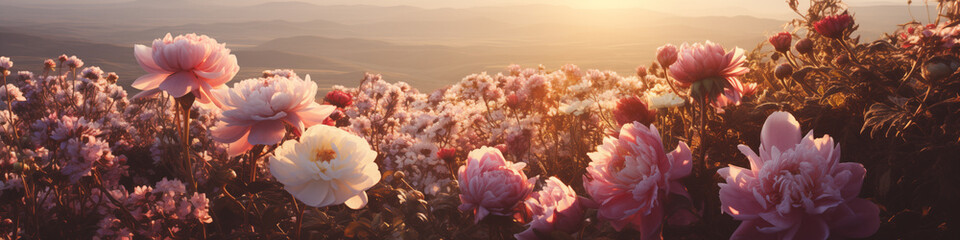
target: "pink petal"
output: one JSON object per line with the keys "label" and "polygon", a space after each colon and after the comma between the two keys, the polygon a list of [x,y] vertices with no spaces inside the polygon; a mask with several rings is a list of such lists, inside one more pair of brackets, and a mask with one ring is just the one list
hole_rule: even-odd
{"label": "pink petal", "polygon": [[249,144],[255,144],[271,145],[279,143],[283,138],[285,134],[285,127],[281,121],[262,121],[253,125],[251,128],[249,135]]}
{"label": "pink petal", "polygon": [[154,61],[152,54],[153,49],[149,47],[143,45],[137,44],[134,48],[134,53],[136,60],[141,67],[146,71],[150,73],[162,73],[169,72],[160,68]]}
{"label": "pink petal", "polygon": [[232,143],[238,140],[243,137],[249,133],[249,126],[230,126],[223,122],[219,122],[215,127],[210,130],[212,135],[213,139],[219,142],[226,143]]}
{"label": "pink petal", "polygon": [[193,74],[189,72],[177,72],[167,77],[159,86],[160,89],[170,94],[174,97],[181,97],[192,91],[194,88],[198,87],[196,82],[197,80]]}
{"label": "pink petal", "polygon": [[757,230],[762,226],[757,224],[762,224],[766,225],[767,223],[761,220],[749,220],[741,223],[740,225],[730,238],[732,240],[774,240],[778,239],[776,234],[771,234],[763,233]]}
{"label": "pink petal", "polygon": [[829,222],[831,231],[836,235],[853,238],[865,238],[871,236],[878,231],[880,226],[879,209],[876,204],[868,200],[859,198],[854,198],[846,203],[835,208],[834,212],[825,213],[831,216]]}
{"label": "pink petal", "polygon": [[324,119],[325,119],[336,110],[336,107],[329,105],[322,105],[314,103],[312,105],[301,110],[296,113],[301,119],[306,127],[309,127],[318,124],[322,123]]}
{"label": "pink petal", "polygon": [[761,151],[771,151],[774,146],[782,152],[794,148],[801,138],[801,133],[799,123],[790,113],[784,112],[775,112],[768,117],[763,126],[761,132]]}
{"label": "pink petal", "polygon": [[670,180],[682,178],[687,176],[691,173],[692,167],[692,155],[691,151],[685,142],[680,141],[675,150],[669,153],[672,160],[671,164],[673,165],[669,172]]}
{"label": "pink petal", "polygon": [[227,149],[227,153],[229,157],[233,157],[242,154],[251,149],[252,149],[253,145],[252,145],[247,141],[248,135],[249,134],[244,134],[241,138],[234,142],[229,144]]}
{"label": "pink petal", "polygon": [[850,171],[852,175],[846,185],[842,186],[841,193],[843,199],[848,200],[854,198],[858,196],[862,187],[864,177],[865,177],[866,170],[862,164],[854,162],[844,162],[838,164],[835,171],[838,172],[846,171]]}
{"label": "pink petal", "polygon": [[165,79],[171,74],[167,73],[150,73],[139,77],[131,84],[132,87],[143,90],[157,88],[162,82]]}
{"label": "pink petal", "polygon": [[750,191],[728,183],[729,184],[722,185],[719,194],[721,205],[721,211],[730,215],[735,219],[740,220],[749,220],[756,219],[760,213],[764,210],[760,203],[757,202]]}

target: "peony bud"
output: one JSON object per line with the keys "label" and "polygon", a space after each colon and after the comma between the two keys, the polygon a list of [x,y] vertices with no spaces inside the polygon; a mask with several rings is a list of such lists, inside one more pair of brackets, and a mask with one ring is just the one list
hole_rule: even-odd
{"label": "peony bud", "polygon": [[783,63],[776,67],[775,72],[775,74],[776,78],[781,79],[786,79],[792,76],[793,72],[794,71],[792,66],[791,65],[787,63]]}
{"label": "peony bud", "polygon": [[667,44],[658,48],[656,56],[658,62],[665,70],[676,61],[678,57],[678,49],[675,45]]}
{"label": "peony bud", "polygon": [[456,149],[454,148],[443,148],[438,150],[437,155],[438,158],[443,160],[448,163],[453,162],[456,160]]}
{"label": "peony bud", "polygon": [[807,38],[804,38],[800,40],[795,44],[795,48],[799,54],[807,54],[811,52],[813,47],[813,43],[811,39]]}

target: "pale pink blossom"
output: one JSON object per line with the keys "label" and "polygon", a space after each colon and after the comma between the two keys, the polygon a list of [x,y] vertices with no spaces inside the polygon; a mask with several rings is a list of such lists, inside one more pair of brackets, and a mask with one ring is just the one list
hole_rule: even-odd
{"label": "pale pink blossom", "polygon": [[738,149],[749,159],[750,169],[733,166],[723,168],[717,171],[727,182],[720,184],[720,197],[722,211],[743,222],[730,239],[825,239],[829,237],[852,238],[868,237],[877,231],[880,223],[878,207],[870,201],[858,197],[866,171],[860,163],[840,162],[840,149],[829,136],[814,139],[812,130],[802,137],[799,122],[788,112],[775,112],[768,117],[762,128],[759,155],[747,146],[739,144]]}
{"label": "pale pink blossom", "polygon": [[743,85],[738,78],[750,71],[742,65],[747,61],[742,48],[736,48],[728,53],[720,45],[707,40],[704,44],[698,43],[691,45],[684,44],[681,48],[678,59],[669,69],[670,74],[681,88],[691,88],[691,96],[708,101],[716,108],[720,109],[727,105],[738,105],[744,91]]}
{"label": "pale pink blossom", "polygon": [[173,37],[168,33],[164,38],[154,40],[152,47],[141,45],[135,45],[134,53],[137,61],[148,74],[142,76],[135,80],[132,86],[145,91],[135,97],[155,94],[162,90],[176,97],[181,97],[192,92],[198,102],[220,104],[210,96],[212,89],[221,88],[236,75],[239,70],[237,59],[224,44],[220,44],[216,40],[205,35],[190,34]]}
{"label": "pale pink blossom", "polygon": [[318,87],[308,76],[304,79],[295,76],[291,78],[279,76],[266,77],[268,78],[248,79],[234,84],[233,88],[213,90],[214,97],[220,102],[224,111],[219,123],[211,130],[213,138],[217,141],[230,144],[227,151],[230,156],[238,155],[250,149],[256,144],[271,145],[279,143],[286,134],[286,125],[290,126],[299,133],[303,132],[305,128],[321,123],[335,110],[335,106],[318,104],[315,99]]}
{"label": "pale pink blossom", "polygon": [[500,150],[490,147],[482,147],[470,152],[465,165],[460,167],[458,171],[458,180],[461,192],[460,197],[462,204],[458,207],[462,211],[471,211],[475,213],[475,222],[479,222],[488,215],[508,216],[517,217],[517,213],[521,210],[524,200],[528,198],[532,191],[536,178],[527,178],[522,170],[527,164],[522,162],[514,163],[505,160]]}
{"label": "pale pink blossom", "polygon": [[13,65],[13,61],[10,60],[10,58],[4,56],[0,56],[0,71],[7,70],[11,69]]}
{"label": "pale pink blossom", "polygon": [[596,203],[589,199],[577,195],[573,188],[565,184],[555,177],[550,177],[545,182],[541,190],[532,194],[530,198],[525,202],[533,215],[533,219],[530,223],[528,229],[523,232],[514,235],[517,239],[526,240],[541,239],[537,233],[548,235],[554,231],[559,231],[567,233],[572,233],[580,230],[581,224],[584,220],[584,215],[587,208],[596,208]]}
{"label": "pale pink blossom", "polygon": [[598,213],[599,218],[610,222],[617,231],[629,226],[640,232],[640,239],[658,238],[661,224],[664,217],[664,207],[667,197],[671,194],[688,196],[684,186],[680,183],[680,179],[690,174],[692,165],[692,156],[689,148],[684,142],[680,142],[675,150],[668,153],[664,150],[660,135],[653,125],[648,127],[635,122],[622,126],[618,138],[606,137],[602,145],[598,146],[596,152],[587,153],[591,160],[587,168],[588,176],[584,176],[584,187],[591,197],[600,204]]}

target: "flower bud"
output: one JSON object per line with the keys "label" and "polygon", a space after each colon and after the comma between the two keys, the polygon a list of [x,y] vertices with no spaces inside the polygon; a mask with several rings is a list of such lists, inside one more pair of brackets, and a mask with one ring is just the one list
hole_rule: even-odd
{"label": "flower bud", "polygon": [[658,48],[656,56],[658,62],[662,68],[666,69],[676,61],[678,57],[678,49],[675,45],[667,44]]}
{"label": "flower bud", "polygon": [[800,40],[795,44],[795,48],[799,54],[807,54],[811,52],[813,47],[813,43],[811,39],[807,38],[804,38]]}
{"label": "flower bud", "polygon": [[779,79],[786,79],[792,76],[793,72],[794,71],[792,66],[791,65],[787,63],[783,63],[776,67],[775,72],[775,77]]}

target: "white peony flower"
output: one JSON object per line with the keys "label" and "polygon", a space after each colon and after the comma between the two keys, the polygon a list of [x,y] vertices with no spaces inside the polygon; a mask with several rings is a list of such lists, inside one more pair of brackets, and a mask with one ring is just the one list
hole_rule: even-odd
{"label": "white peony flower", "polygon": [[671,92],[663,92],[659,94],[651,93],[646,93],[647,102],[650,104],[649,108],[656,109],[674,107],[682,106],[684,104],[684,100],[675,94]]}
{"label": "white peony flower", "polygon": [[366,205],[368,200],[365,191],[380,181],[381,174],[375,161],[377,154],[364,139],[337,128],[320,124],[308,128],[301,137],[299,141],[291,140],[285,142],[275,150],[274,155],[270,157],[269,167],[272,174],[284,187],[293,196],[308,205],[316,207],[320,207],[344,203],[352,209],[359,209]]}

